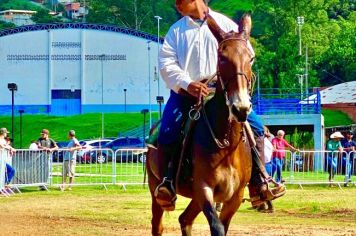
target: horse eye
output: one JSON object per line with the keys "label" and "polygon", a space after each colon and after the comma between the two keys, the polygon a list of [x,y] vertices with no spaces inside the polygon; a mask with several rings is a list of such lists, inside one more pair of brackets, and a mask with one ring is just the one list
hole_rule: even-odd
{"label": "horse eye", "polygon": [[250,62],[252,65],[255,59],[255,57],[252,57],[250,61]]}
{"label": "horse eye", "polygon": [[223,56],[220,56],[219,59],[220,63],[227,63],[227,59]]}

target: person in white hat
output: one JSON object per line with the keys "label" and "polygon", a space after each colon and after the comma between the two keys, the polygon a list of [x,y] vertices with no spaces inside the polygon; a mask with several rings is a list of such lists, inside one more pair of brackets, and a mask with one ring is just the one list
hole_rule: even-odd
{"label": "person in white hat", "polygon": [[335,132],[330,135],[330,139],[327,143],[327,152],[328,150],[327,159],[327,163],[326,163],[328,174],[329,172],[329,181],[330,183],[333,182],[334,174],[336,173],[337,167],[337,157],[339,156],[339,152],[342,152],[343,150],[340,140],[345,137],[341,134],[342,133],[338,131],[336,132]]}

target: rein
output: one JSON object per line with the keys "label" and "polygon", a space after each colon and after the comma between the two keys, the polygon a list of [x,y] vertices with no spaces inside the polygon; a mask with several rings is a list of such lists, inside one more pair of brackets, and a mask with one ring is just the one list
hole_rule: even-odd
{"label": "rein", "polygon": [[[231,121],[232,120],[228,119],[228,127],[227,131],[224,136],[223,140],[221,141],[217,138],[213,130],[209,121],[205,110],[204,105],[203,97],[201,95],[196,103],[189,112],[189,119],[197,121],[200,117],[200,111],[202,111],[203,118],[216,145],[221,149],[229,147],[230,145],[228,138],[231,131]],[[228,80],[225,84],[222,79],[220,73],[219,68],[217,68],[217,72],[210,77],[204,84],[209,84],[216,76],[221,85],[222,90],[225,98],[226,104],[229,108],[229,117],[231,117],[231,110],[230,108],[232,105],[228,98],[227,92],[226,88],[231,80]],[[237,72],[232,76],[243,76],[246,80],[248,84],[250,97],[252,95],[254,86],[256,79],[254,74],[252,74],[251,82],[245,73],[241,72]],[[243,38],[235,37],[231,37],[221,41],[219,44],[219,49],[222,43],[232,40],[244,41],[247,45],[247,40]],[[242,128],[243,140],[245,143],[246,139],[244,136],[245,122],[244,121]]]}

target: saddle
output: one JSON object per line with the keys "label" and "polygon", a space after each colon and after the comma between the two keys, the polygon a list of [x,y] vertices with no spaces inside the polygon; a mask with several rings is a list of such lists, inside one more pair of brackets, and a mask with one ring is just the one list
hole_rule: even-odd
{"label": "saddle", "polygon": [[[180,158],[176,163],[177,165],[176,167],[177,171],[175,176],[176,181],[175,186],[177,183],[177,181],[181,183],[187,183],[192,181],[192,162],[191,147],[190,143],[192,131],[196,122],[196,121],[189,118],[184,122],[185,124],[183,130],[181,140],[182,145],[181,148],[181,152],[175,156]],[[152,128],[149,136],[146,140],[146,144],[148,148],[157,149],[158,145],[158,138],[159,132],[161,125],[160,119]],[[157,168],[151,168],[157,170],[158,166]]]}

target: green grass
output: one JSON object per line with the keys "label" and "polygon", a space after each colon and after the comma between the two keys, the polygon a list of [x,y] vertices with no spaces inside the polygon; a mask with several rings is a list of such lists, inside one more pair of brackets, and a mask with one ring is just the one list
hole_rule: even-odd
{"label": "green grass", "polygon": [[324,117],[325,123],[325,127],[340,126],[345,125],[349,125],[354,123],[351,119],[347,114],[340,111],[331,110],[327,109],[322,109],[322,113]]}
{"label": "green grass", "polygon": [[[50,133],[50,137],[57,141],[65,141],[68,139],[67,135],[69,130],[73,129],[76,131],[76,135],[79,140],[82,139],[96,138],[101,137],[101,127],[102,115],[98,113],[92,113],[88,114],[61,117],[44,115],[22,115],[22,121],[23,133],[22,144],[23,148],[27,148],[30,144],[31,140],[36,140],[40,137],[40,133],[43,128],[49,129]],[[104,137],[118,137],[119,133],[126,132],[143,125],[143,115],[139,113],[109,113],[104,115]],[[14,146],[18,148],[20,147],[20,120],[19,116],[16,116],[14,122],[15,129],[14,136],[15,141]],[[0,127],[6,127],[11,132],[11,116],[0,116]],[[152,113],[153,120],[157,120],[158,113]]]}
{"label": "green grass", "polygon": [[[40,136],[40,131],[44,128],[50,129],[50,137],[57,141],[63,141],[67,140],[67,134],[70,129],[76,130],[77,138],[82,139],[96,138],[101,137],[101,113],[91,113],[89,114],[85,114],[73,116],[60,117],[44,115],[28,115],[24,114],[22,118],[23,135],[22,144],[22,148],[27,148],[30,144],[31,140],[37,140]],[[143,126],[143,115],[139,113],[110,113],[104,115],[104,137],[117,137],[121,133]],[[344,125],[348,125],[353,123],[351,119],[344,112],[323,109],[322,111],[325,121],[325,127]],[[15,129],[14,136],[15,140],[14,145],[16,148],[20,148],[20,118],[16,114],[14,122]],[[0,116],[0,127],[7,127],[11,132],[11,116]],[[158,120],[158,113],[153,113],[153,120]]]}

